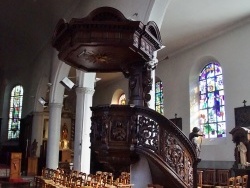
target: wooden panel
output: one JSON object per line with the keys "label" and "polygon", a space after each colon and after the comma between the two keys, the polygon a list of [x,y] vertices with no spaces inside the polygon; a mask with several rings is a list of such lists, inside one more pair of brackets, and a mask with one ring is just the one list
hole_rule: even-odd
{"label": "wooden panel", "polygon": [[10,179],[17,179],[21,177],[21,167],[22,153],[11,153],[11,157],[10,172]]}
{"label": "wooden panel", "polygon": [[38,158],[36,157],[29,157],[28,160],[28,170],[27,175],[29,176],[33,176],[37,175],[37,166]]}
{"label": "wooden panel", "polygon": [[174,119],[170,119],[181,131],[182,129],[182,118],[172,118]]}
{"label": "wooden panel", "polygon": [[246,106],[242,107],[236,108],[234,109],[235,113],[235,127],[249,127],[250,125],[250,106]]}
{"label": "wooden panel", "polygon": [[21,167],[22,171],[23,171],[27,172],[28,164],[28,158],[30,155],[31,142],[32,128],[33,116],[32,114],[28,114],[28,115],[21,119],[20,122],[21,123],[20,126],[19,144],[19,148],[14,152],[22,152],[22,158]]}
{"label": "wooden panel", "polygon": [[62,157],[61,162],[71,162],[72,160],[72,155],[71,157],[72,151],[70,150],[62,150]]}

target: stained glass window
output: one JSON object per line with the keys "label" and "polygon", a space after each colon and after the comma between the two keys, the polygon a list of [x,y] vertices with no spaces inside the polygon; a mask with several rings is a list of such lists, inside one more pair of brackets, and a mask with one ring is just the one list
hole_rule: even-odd
{"label": "stained glass window", "polygon": [[203,68],[200,74],[199,79],[200,102],[199,105],[199,120],[201,131],[205,136],[205,138],[213,138],[226,137],[226,123],[225,110],[224,89],[223,80],[222,69],[219,63],[215,62],[211,62]]}
{"label": "stained glass window", "polygon": [[163,114],[164,114],[163,99],[163,88],[162,81],[157,81],[155,84],[155,110],[160,113]]}
{"label": "stained glass window", "polygon": [[118,104],[121,105],[125,105],[126,103],[126,98],[125,94],[122,94],[119,98]]}
{"label": "stained glass window", "polygon": [[17,139],[19,138],[20,130],[20,122],[22,110],[23,94],[23,88],[21,85],[17,85],[12,89],[10,101],[9,119],[8,122],[8,139]]}

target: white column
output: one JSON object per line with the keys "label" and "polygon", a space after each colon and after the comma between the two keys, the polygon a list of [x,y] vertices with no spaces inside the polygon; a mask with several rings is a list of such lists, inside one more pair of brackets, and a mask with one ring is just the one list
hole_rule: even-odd
{"label": "white column", "polygon": [[59,148],[60,136],[61,120],[62,104],[60,103],[50,103],[49,106],[50,110],[49,117],[49,126],[48,137],[47,148],[46,163],[46,167],[54,169],[58,168],[59,158]]}
{"label": "white column", "polygon": [[150,91],[151,99],[148,103],[148,107],[154,110],[155,110],[155,70],[152,70],[151,73],[152,85],[152,89]]}
{"label": "white column", "polygon": [[[154,110],[155,110],[155,69],[151,71],[152,87],[151,92],[150,90],[151,99],[148,103],[148,107]],[[148,63],[152,63],[150,64],[155,65],[157,66],[158,61],[157,57],[157,53],[156,50],[153,54],[153,56],[154,56],[152,61]]]}
{"label": "white column", "polygon": [[44,124],[43,119],[43,112],[35,112],[33,113],[32,128],[32,133],[31,142],[30,140],[31,144],[35,138],[38,143],[37,146],[38,144],[38,150],[37,148],[36,156],[40,157],[40,146],[42,145],[43,133],[43,128]]}
{"label": "white column", "polygon": [[81,172],[90,173],[90,137],[91,117],[92,113],[90,109],[92,105],[92,98],[94,93],[94,89],[93,88],[83,87],[77,87],[76,90],[77,99],[76,100],[76,115],[75,130],[74,151],[74,170],[81,171]]}
{"label": "white column", "polygon": [[142,188],[149,187],[146,185],[151,184],[152,184],[152,176],[150,170],[149,163],[148,165],[148,160],[142,155],[140,155],[140,159],[137,163],[130,165],[130,171],[131,175],[130,177],[131,183],[136,185],[136,188]]}

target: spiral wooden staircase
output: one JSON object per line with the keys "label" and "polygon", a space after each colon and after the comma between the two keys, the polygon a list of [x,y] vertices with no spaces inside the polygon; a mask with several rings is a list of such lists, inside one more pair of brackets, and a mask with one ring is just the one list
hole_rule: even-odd
{"label": "spiral wooden staircase", "polygon": [[59,51],[59,59],[72,66],[78,69],[90,72],[123,72],[124,76],[129,79],[129,100],[128,105],[109,105],[92,107],[91,146],[92,151],[96,153],[98,161],[111,171],[118,174],[132,164],[138,162],[139,156],[143,155],[147,158],[151,171],[153,183],[162,185],[169,188],[184,188],[197,187],[196,183],[197,173],[196,174],[198,160],[193,145],[177,126],[165,117],[155,111],[148,108],[147,104],[150,100],[150,91],[152,86],[151,71],[156,68],[157,64],[154,60],[154,52],[162,48],[160,33],[157,26],[154,22],[149,22],[145,25],[139,21],[133,21],[126,19],[122,13],[115,9],[110,7],[101,7],[91,12],[87,17],[79,19],[73,19],[68,23],[62,19],[57,24],[52,41],[52,45]]}

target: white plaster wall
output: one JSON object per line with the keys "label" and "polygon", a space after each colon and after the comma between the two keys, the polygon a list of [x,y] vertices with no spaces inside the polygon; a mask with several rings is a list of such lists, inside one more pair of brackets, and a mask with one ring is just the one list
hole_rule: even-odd
{"label": "white plaster wall", "polygon": [[95,92],[93,96],[93,106],[108,104],[111,104],[113,95],[117,89],[119,89],[123,90],[127,98],[127,102],[128,100],[128,79],[123,78],[125,79],[119,79],[115,81],[110,83],[107,86],[106,84],[100,87],[96,87],[95,90]]}

